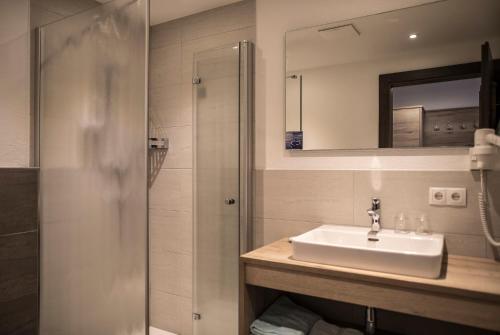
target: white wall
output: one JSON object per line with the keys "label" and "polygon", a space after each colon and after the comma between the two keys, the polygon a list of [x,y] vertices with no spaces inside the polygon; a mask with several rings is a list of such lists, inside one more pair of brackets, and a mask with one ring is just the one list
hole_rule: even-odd
{"label": "white wall", "polygon": [[424,84],[421,85],[407,86],[393,88],[393,108],[399,108],[408,106],[423,105],[426,110],[431,110],[468,107],[479,106],[479,93],[481,82],[481,78],[474,78],[470,79],[460,80],[455,81]]}
{"label": "white wall", "polygon": [[257,0],[256,104],[256,169],[324,169],[341,170],[345,169],[430,170],[467,170],[469,165],[466,149],[426,149],[404,150],[391,149],[385,150],[342,151],[289,152],[284,149],[284,55],[284,34],[288,30],[342,20],[430,2],[429,0],[323,0]]}

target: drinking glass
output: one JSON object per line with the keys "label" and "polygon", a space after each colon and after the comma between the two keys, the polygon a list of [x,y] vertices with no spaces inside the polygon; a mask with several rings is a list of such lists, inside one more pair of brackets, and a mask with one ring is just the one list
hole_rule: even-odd
{"label": "drinking glass", "polygon": [[406,215],[402,212],[399,213],[398,213],[394,216],[394,220],[395,232],[400,233],[409,233],[410,230],[408,224],[408,219]]}
{"label": "drinking glass", "polygon": [[430,225],[430,222],[427,215],[422,213],[416,216],[415,220],[416,234],[423,235],[428,235],[432,233]]}

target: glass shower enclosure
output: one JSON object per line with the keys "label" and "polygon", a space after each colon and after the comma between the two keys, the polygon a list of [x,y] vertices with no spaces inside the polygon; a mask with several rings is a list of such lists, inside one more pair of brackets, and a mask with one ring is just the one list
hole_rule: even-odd
{"label": "glass shower enclosure", "polygon": [[252,44],[247,41],[225,47],[201,52],[195,55],[194,64],[194,143],[194,266],[194,299],[193,304],[194,334],[202,335],[238,334],[238,313],[239,255],[249,249],[251,244],[250,224],[251,220],[252,148],[253,55]]}
{"label": "glass shower enclosure", "polygon": [[147,334],[147,284],[147,96],[149,5],[147,0],[115,0],[90,10],[42,27],[39,33],[39,147],[40,183],[40,238],[41,246],[40,318],[39,327],[41,335],[118,335]]}

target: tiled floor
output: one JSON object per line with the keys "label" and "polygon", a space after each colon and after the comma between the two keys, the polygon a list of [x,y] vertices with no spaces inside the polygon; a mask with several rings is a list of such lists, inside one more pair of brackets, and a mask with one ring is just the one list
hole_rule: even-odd
{"label": "tiled floor", "polygon": [[150,335],[176,335],[176,334],[166,331],[161,330],[153,327],[150,327]]}

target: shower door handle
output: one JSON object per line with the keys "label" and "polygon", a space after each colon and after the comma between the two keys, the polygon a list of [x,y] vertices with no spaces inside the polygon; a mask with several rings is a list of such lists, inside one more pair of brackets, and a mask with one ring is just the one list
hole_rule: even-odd
{"label": "shower door handle", "polygon": [[236,200],[232,198],[226,198],[225,201],[224,201],[226,205],[234,205],[236,202]]}

